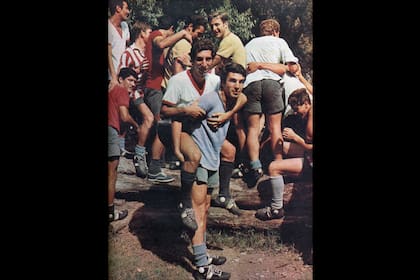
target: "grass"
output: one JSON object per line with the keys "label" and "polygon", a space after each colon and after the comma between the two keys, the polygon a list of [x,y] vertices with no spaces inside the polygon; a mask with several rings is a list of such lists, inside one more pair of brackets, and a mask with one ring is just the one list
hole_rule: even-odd
{"label": "grass", "polygon": [[178,279],[187,279],[191,275],[185,269],[179,266],[171,266],[165,263],[155,262],[150,262],[148,263],[143,261],[139,258],[135,256],[124,256],[116,254],[109,254],[109,275],[108,280],[149,280],[174,279],[172,275],[177,275],[181,278]]}
{"label": "grass", "polygon": [[[190,279],[192,274],[181,265],[177,264],[171,264],[172,261],[163,262],[157,261],[152,258],[144,258],[130,247],[133,245],[120,239],[112,241],[109,245],[108,262],[109,280],[142,280],[181,279]],[[219,247],[230,247],[243,252],[253,250],[272,252],[296,251],[291,246],[282,244],[279,231],[276,230],[256,231],[252,229],[247,230],[221,229],[208,229],[207,236],[207,243]],[[175,250],[174,252],[168,252],[171,248],[163,239],[159,238],[156,245],[161,246],[168,249],[166,256],[180,253]],[[310,279],[305,277],[303,280]]]}
{"label": "grass", "polygon": [[254,249],[258,249],[268,251],[281,251],[286,247],[282,244],[279,231],[276,230],[256,231],[253,229],[246,230],[222,229],[208,229],[207,238],[208,242],[212,244],[217,244],[216,246],[236,248],[242,251],[248,250],[250,248]]}

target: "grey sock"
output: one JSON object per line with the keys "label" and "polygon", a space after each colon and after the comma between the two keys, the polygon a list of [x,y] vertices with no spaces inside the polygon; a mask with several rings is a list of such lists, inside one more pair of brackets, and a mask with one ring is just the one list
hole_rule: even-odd
{"label": "grey sock", "polygon": [[283,207],[283,200],[284,186],[284,182],[283,177],[281,174],[280,176],[270,177],[270,180],[272,188],[273,196],[271,202],[271,207],[275,209],[279,209]]}
{"label": "grey sock", "polygon": [[192,246],[194,258],[194,262],[195,266],[199,267],[204,266],[208,264],[207,249],[205,243],[201,243],[203,244],[194,245]]}
{"label": "grey sock", "polygon": [[259,159],[258,159],[254,161],[249,162],[251,163],[250,164],[251,169],[255,169],[262,168],[262,165]]}
{"label": "grey sock", "polygon": [[119,143],[120,149],[125,149],[125,137],[119,137]]}
{"label": "grey sock", "polygon": [[149,173],[154,174],[156,174],[160,172],[161,171],[160,160],[153,159],[150,161],[149,172]]}
{"label": "grey sock", "polygon": [[144,155],[146,151],[146,148],[143,146],[136,145],[135,148],[135,153],[138,155]]}

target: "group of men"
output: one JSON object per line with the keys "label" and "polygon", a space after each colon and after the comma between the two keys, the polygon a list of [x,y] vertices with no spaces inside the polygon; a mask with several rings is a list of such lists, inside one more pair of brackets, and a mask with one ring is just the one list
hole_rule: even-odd
{"label": "group of men", "polygon": [[[113,203],[120,150],[118,135],[121,134],[119,121],[130,123],[137,131],[141,131],[141,126],[129,113],[129,95],[134,96],[135,105],[146,104],[153,116],[153,122],[157,125],[162,118],[170,119],[172,135],[170,143],[176,156],[181,161],[181,187],[179,209],[183,224],[190,230],[195,269],[193,274],[195,279],[230,279],[230,274],[214,267],[227,261],[225,257],[212,257],[207,253],[205,233],[213,188],[219,186],[219,193],[214,203],[237,215],[242,214],[229,193],[229,183],[234,167],[236,151],[240,151],[240,158],[249,170],[244,178],[249,187],[254,187],[263,173],[262,164],[259,158],[261,119],[264,115],[270,135],[270,146],[275,159],[269,164],[269,173],[273,191],[272,203],[256,212],[256,217],[262,220],[282,218],[284,214],[282,201],[284,188],[283,175],[298,175],[306,168],[312,166],[311,152],[312,148],[312,103],[306,87],[295,89],[284,101],[282,77],[287,72],[297,79],[302,79],[297,59],[284,40],[279,38],[280,27],[277,21],[270,19],[262,21],[260,25],[261,36],[253,39],[244,47],[238,36],[230,32],[227,13],[219,12],[209,16],[209,23],[214,35],[221,40],[217,50],[210,39],[200,38],[205,31],[206,23],[199,16],[180,31],[174,34],[174,22],[168,17],[160,18],[158,29],[150,32],[147,26],[136,35],[143,36],[146,67],[137,72],[128,64],[124,67],[110,67],[110,84],[108,110],[109,205],[110,222],[127,217],[127,210],[116,211]],[[137,144],[134,162],[137,176],[161,183],[172,182],[173,178],[162,171],[160,161],[164,147],[157,129],[152,146],[152,155],[149,166],[145,163],[145,147]],[[281,125],[287,102],[296,113],[308,122],[306,136],[301,137],[290,128],[282,130]],[[121,24],[129,9],[126,1],[112,1],[110,23],[115,27],[115,22]],[[135,94],[139,74],[146,75],[141,94]],[[116,28],[117,34],[124,38],[124,28]],[[112,41],[108,51],[113,52]],[[292,149],[296,145],[300,148]]]}

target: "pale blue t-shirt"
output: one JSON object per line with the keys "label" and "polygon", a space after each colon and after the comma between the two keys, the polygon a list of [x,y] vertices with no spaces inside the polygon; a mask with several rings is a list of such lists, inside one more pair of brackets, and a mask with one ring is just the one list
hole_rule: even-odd
{"label": "pale blue t-shirt", "polygon": [[199,99],[198,105],[204,110],[206,111],[206,116],[203,120],[192,125],[192,137],[202,153],[200,164],[202,167],[208,170],[217,171],[220,163],[220,153],[222,145],[226,137],[230,122],[230,120],[227,121],[220,127],[216,131],[212,131],[208,125],[206,119],[210,117],[215,113],[221,112],[225,112],[224,106],[218,92],[215,91],[202,95]]}

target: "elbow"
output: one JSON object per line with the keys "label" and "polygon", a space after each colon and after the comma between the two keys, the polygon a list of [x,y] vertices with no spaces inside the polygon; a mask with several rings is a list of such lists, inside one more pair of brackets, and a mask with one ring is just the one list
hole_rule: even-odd
{"label": "elbow", "polygon": [[167,118],[171,116],[168,115],[168,111],[166,106],[165,105],[161,107],[160,114],[162,117]]}
{"label": "elbow", "polygon": [[161,116],[165,118],[168,117],[166,113],[166,110],[162,108],[161,107],[160,114]]}
{"label": "elbow", "polygon": [[123,116],[125,117],[121,117],[121,120],[124,122],[129,122],[129,120],[128,116]]}
{"label": "elbow", "polygon": [[248,100],[246,95],[242,93],[243,97],[243,103],[245,104]]}

